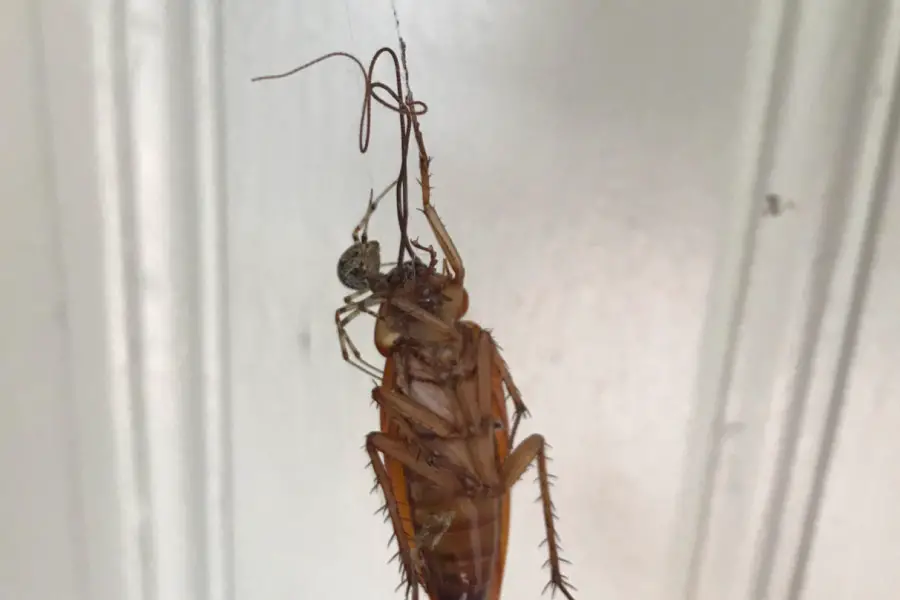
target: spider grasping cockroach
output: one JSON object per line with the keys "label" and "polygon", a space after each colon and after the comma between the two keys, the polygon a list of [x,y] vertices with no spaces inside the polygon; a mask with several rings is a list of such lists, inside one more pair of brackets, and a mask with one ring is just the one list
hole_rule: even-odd
{"label": "spider grasping cockroach", "polygon": [[[386,360],[383,372],[368,363],[354,365],[381,378],[371,397],[380,406],[381,426],[366,437],[366,450],[385,498],[384,508],[393,526],[407,594],[418,600],[421,585],[431,600],[499,600],[508,546],[511,489],[531,464],[536,462],[551,575],[549,584],[571,600],[573,587],[562,573],[552,500],[544,437],[535,433],[514,446],[517,427],[528,411],[491,334],[474,322],[463,320],[469,304],[462,258],[430,200],[429,160],[418,121],[425,107],[403,94],[397,57],[390,49],[382,48],[394,58],[398,82],[397,91],[387,90],[398,105],[389,105],[376,97],[368,72],[362,120],[366,119],[371,96],[401,115],[401,174],[379,199],[396,184],[401,241],[398,262],[388,273],[382,273],[378,243],[367,239],[368,220],[378,205],[371,195],[364,218],[354,231],[354,245],[342,255],[338,272],[343,283],[354,290],[336,316],[344,359],[348,360],[346,341],[355,357],[362,360],[343,328],[348,320],[363,312],[376,316],[374,343]],[[408,238],[406,228],[405,164],[411,128],[417,142],[424,214],[445,258],[439,273],[437,252]],[[511,428],[506,406],[507,395],[515,408]],[[415,249],[429,253],[428,264],[417,258]],[[411,256],[404,262],[404,250]]]}

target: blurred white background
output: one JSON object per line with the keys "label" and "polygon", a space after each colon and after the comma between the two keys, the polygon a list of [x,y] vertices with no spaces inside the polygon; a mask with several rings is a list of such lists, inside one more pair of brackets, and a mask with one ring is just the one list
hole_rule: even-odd
{"label": "blurred white background", "polygon": [[[493,330],[533,416],[522,427],[549,440],[564,554],[580,600],[894,599],[900,586],[900,482],[896,474],[900,343],[900,204],[893,177],[899,2],[690,0],[686,2],[397,0],[415,96],[430,106],[422,124],[432,162],[433,201],[466,261],[472,318]],[[0,303],[0,599],[240,600],[306,598],[400,598],[389,527],[372,514],[381,505],[361,444],[378,422],[369,380],[341,360],[332,317],[344,294],[334,270],[369,195],[395,177],[398,154],[396,117],[375,106],[370,152],[356,149],[362,80],[356,66],[338,57],[286,80],[250,84],[250,77],[286,70],[332,50],[351,51],[367,64],[376,48],[398,44],[390,1],[33,2],[13,0],[0,8],[0,63],[6,86],[0,97]],[[536,487],[528,476],[515,487],[504,597],[538,599],[548,576]],[[375,217],[374,234],[394,248],[392,202]],[[363,352],[375,359],[369,318],[351,329]],[[778,194],[788,208],[766,215],[766,194]],[[429,240],[424,219],[414,214],[412,232]]]}

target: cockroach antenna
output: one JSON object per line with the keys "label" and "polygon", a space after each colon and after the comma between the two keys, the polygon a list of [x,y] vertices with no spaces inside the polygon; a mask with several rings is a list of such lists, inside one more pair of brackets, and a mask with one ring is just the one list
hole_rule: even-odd
{"label": "cockroach antenna", "polygon": [[400,51],[400,58],[406,86],[406,93],[407,99],[410,103],[413,98],[409,80],[409,71],[406,52],[406,43],[402,35],[401,30],[398,13],[395,0],[391,0],[391,5],[395,23],[395,27],[398,39],[398,44]]}
{"label": "cockroach antenna", "polygon": [[[401,149],[401,162],[396,187],[397,212],[401,237],[397,264],[403,264],[404,254],[408,252],[411,259],[415,260],[415,252],[409,242],[407,233],[408,211],[407,168],[407,157],[413,122],[417,116],[425,115],[428,107],[423,103],[412,100],[403,90],[401,61],[393,50],[385,46],[377,51],[370,62],[368,70],[357,57],[347,52],[339,51],[328,53],[283,73],[253,77],[252,82],[286,78],[330,58],[342,56],[351,60],[359,67],[364,77],[365,89],[361,113],[359,131],[359,151],[364,154],[368,149],[371,135],[371,113],[373,100],[397,114],[400,125]],[[395,75],[395,88],[391,87],[382,82],[373,80],[374,68],[381,55],[386,53],[393,60]],[[378,92],[387,93],[388,99],[381,97]],[[405,70],[405,58],[402,64]],[[408,87],[408,73],[406,77]]]}
{"label": "cockroach antenna", "polygon": [[[408,63],[407,58],[406,43],[402,35],[396,0],[391,0],[391,5],[400,53],[400,63],[406,90],[403,102],[407,105],[410,125],[416,132],[417,143],[421,144],[421,135],[418,131],[417,114],[414,109],[416,105],[411,89]],[[405,199],[402,205],[398,202],[398,219],[401,223],[401,245],[398,263],[402,263],[403,252],[407,245],[405,236],[408,219],[408,200]],[[404,156],[404,167],[406,162],[407,146],[402,149]],[[411,259],[415,260],[415,256],[410,248]]]}

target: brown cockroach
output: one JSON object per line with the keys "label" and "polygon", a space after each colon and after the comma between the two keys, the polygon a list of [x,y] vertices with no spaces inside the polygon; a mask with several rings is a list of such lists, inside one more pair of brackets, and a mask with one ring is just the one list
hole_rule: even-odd
{"label": "brown cockroach", "polygon": [[[572,600],[571,587],[562,573],[550,487],[544,438],[535,433],[514,447],[516,429],[527,410],[509,370],[489,332],[473,322],[462,320],[468,308],[468,294],[464,286],[465,269],[459,252],[430,201],[429,161],[416,115],[410,116],[419,151],[419,163],[425,216],[445,257],[443,273],[434,271],[434,254],[424,276],[404,279],[381,305],[375,329],[376,348],[387,358],[381,385],[373,391],[373,398],[382,409],[381,430],[369,434],[366,445],[378,482],[385,493],[387,510],[394,525],[407,583],[414,589],[420,583],[432,600],[499,600],[508,542],[511,489],[532,463],[537,462],[552,585]],[[511,429],[506,408],[507,393],[515,411]]]}
{"label": "brown cockroach", "polygon": [[[562,573],[555,522],[544,438],[536,433],[515,446],[515,437],[520,421],[529,412],[491,333],[474,322],[463,320],[469,305],[463,260],[430,201],[429,161],[417,117],[423,114],[409,96],[401,103],[402,89],[399,85],[398,108],[409,119],[409,128],[402,124],[404,163],[410,127],[417,141],[424,214],[444,256],[440,272],[436,252],[411,240],[408,245],[429,254],[427,265],[410,249],[411,260],[404,262],[405,219],[401,219],[401,252],[396,267],[382,274],[379,244],[366,236],[368,221],[381,198],[405,176],[405,172],[377,198],[370,197],[366,212],[353,234],[354,244],[341,257],[337,271],[342,282],[354,291],[336,315],[343,358],[364,371],[381,377],[371,396],[380,409],[380,430],[369,433],[365,444],[399,548],[397,553],[408,595],[418,600],[421,585],[431,600],[499,600],[508,546],[511,489],[531,464],[536,461],[551,574],[548,584],[571,600],[573,587]],[[386,361],[382,372],[362,359],[343,327],[362,312],[376,316],[375,345]],[[515,408],[511,424],[506,407],[507,395]],[[359,362],[349,360],[347,347]],[[398,191],[398,216],[402,213]]]}

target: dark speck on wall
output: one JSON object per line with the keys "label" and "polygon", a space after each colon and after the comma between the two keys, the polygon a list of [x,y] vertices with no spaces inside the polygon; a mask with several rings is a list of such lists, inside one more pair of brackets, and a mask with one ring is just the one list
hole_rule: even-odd
{"label": "dark speck on wall", "polygon": [[783,198],[783,197],[775,193],[770,193],[765,196],[765,216],[779,216],[785,212],[786,210],[794,208],[794,204],[791,200]]}
{"label": "dark speck on wall", "polygon": [[311,334],[309,328],[305,327],[298,333],[298,344],[301,351],[304,356],[309,356],[311,352]]}

